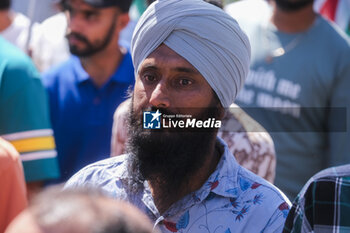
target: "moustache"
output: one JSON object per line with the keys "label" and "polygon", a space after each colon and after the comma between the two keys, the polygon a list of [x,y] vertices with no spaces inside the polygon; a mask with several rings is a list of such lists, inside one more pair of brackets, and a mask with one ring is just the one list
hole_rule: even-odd
{"label": "moustache", "polygon": [[73,37],[74,39],[79,40],[87,44],[91,44],[90,43],[86,37],[80,34],[75,32],[72,32],[66,35],[67,40],[68,39]]}
{"label": "moustache", "polygon": [[145,111],[154,111],[154,112],[158,110],[163,114],[168,115],[174,115],[177,113],[165,108],[161,108],[153,106],[151,107],[149,107],[142,110]]}
{"label": "moustache", "polygon": [[[145,107],[140,110],[135,112],[132,110],[129,112],[130,122],[133,125],[137,125],[141,126],[143,123],[143,112],[155,112],[158,110],[163,116],[163,114],[168,115],[175,115],[176,113],[169,110],[165,108],[161,108],[153,106],[148,106],[150,107]],[[161,132],[160,130],[159,132]]]}

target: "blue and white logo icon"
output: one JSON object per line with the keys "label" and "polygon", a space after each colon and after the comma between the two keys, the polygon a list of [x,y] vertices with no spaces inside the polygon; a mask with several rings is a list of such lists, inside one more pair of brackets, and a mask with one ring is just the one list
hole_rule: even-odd
{"label": "blue and white logo icon", "polygon": [[156,112],[152,111],[143,112],[143,128],[146,129],[160,129],[161,127],[160,118],[161,114],[158,109]]}

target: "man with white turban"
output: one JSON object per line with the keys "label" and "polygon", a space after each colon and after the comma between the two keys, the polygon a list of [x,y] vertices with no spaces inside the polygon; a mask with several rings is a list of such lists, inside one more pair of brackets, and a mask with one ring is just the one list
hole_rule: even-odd
{"label": "man with white turban", "polygon": [[220,9],[201,0],[161,0],[153,3],[140,18],[133,36],[131,49],[136,78],[129,118],[129,153],[92,164],[81,170],[67,182],[66,189],[87,185],[100,187],[113,197],[131,202],[147,214],[154,224],[164,232],[281,232],[289,209],[290,202],[276,187],[243,168],[237,163],[224,142],[216,136],[225,108],[230,106],[243,84],[248,70],[250,55],[250,46],[247,38],[234,20]]}

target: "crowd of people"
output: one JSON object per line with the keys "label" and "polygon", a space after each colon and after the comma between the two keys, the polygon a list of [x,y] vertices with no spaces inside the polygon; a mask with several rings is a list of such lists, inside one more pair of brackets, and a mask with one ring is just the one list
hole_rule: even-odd
{"label": "crowd of people", "polygon": [[350,204],[350,111],[350,0],[243,0],[227,3],[219,0],[62,0],[49,2],[57,12],[42,22],[36,22],[11,8],[11,0],[2,0],[0,4],[0,186],[0,232],[13,233],[25,232],[40,233],[89,232],[93,233],[126,232],[146,233],[155,232],[341,232],[349,230]]}

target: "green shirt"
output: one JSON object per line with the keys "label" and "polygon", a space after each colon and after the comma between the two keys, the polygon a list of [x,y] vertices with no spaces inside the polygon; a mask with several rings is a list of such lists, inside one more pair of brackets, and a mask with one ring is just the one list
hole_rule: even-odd
{"label": "green shirt", "polygon": [[26,181],[37,181],[55,178],[59,176],[58,166],[56,157],[56,153],[52,130],[50,125],[47,99],[45,90],[42,85],[39,74],[30,59],[18,49],[1,37],[0,38],[0,136],[11,142],[20,154],[24,169]]}

